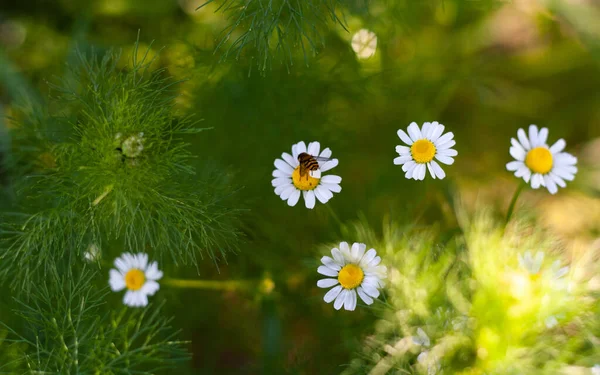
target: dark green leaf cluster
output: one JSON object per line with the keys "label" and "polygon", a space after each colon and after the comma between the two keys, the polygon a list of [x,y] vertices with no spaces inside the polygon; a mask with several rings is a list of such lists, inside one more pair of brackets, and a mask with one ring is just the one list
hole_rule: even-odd
{"label": "dark green leaf cluster", "polygon": [[61,260],[80,259],[90,244],[116,243],[125,250],[150,252],[156,260],[168,255],[175,263],[193,264],[206,253],[212,258],[224,257],[225,253],[235,247],[238,235],[234,223],[237,211],[222,204],[229,187],[201,180],[195,173],[188,145],[183,139],[203,130],[189,117],[178,117],[173,107],[177,83],[170,80],[163,69],[151,70],[153,60],[135,48],[130,64],[124,64],[119,53],[108,53],[101,57],[94,53],[88,56],[78,52],[79,62],[60,83],[51,87],[57,95],[46,105],[25,105],[12,121],[13,134],[12,151],[15,160],[34,160],[27,165],[14,163],[13,168],[25,171],[18,185],[18,213],[3,213],[0,223],[0,277],[4,280],[11,279],[14,285],[26,287],[31,274]]}
{"label": "dark green leaf cluster", "polygon": [[251,48],[259,70],[263,71],[269,69],[272,65],[274,58],[278,58],[287,64],[292,64],[294,51],[301,50],[306,62],[310,53],[314,55],[323,44],[322,32],[332,25],[339,25],[343,27],[344,23],[340,16],[341,7],[345,2],[341,0],[308,0],[304,1],[292,0],[209,0],[204,5],[214,2],[218,4],[218,10],[228,15],[231,24],[224,30],[222,39],[217,48],[228,44],[224,53],[223,58],[233,55],[237,60],[246,48]]}
{"label": "dark green leaf cluster", "polygon": [[25,332],[18,332],[5,326],[8,334],[0,343],[1,350],[9,352],[11,358],[0,364],[0,372],[52,374],[151,374],[186,358],[184,343],[174,340],[175,334],[170,326],[170,320],[162,317],[160,307],[150,306],[142,310],[134,310],[125,308],[106,314],[101,309],[107,293],[106,288],[98,288],[91,282],[97,274],[85,269],[77,274],[68,273],[61,275],[54,269],[47,273],[47,279],[36,287],[26,299],[17,300],[18,306],[16,313],[25,323]]}

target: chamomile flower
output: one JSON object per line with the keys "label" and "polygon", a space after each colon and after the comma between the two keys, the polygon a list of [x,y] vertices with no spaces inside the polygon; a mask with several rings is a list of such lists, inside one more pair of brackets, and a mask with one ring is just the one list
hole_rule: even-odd
{"label": "chamomile flower", "polygon": [[[338,165],[338,159],[331,159],[332,152],[328,147],[320,151],[320,142],[311,142],[307,145],[302,141],[292,146],[292,154],[282,153],[282,159],[276,159],[274,163],[276,168],[271,175],[275,178],[271,181],[275,192],[282,200],[286,200],[289,206],[296,206],[301,194],[304,199],[306,208],[313,209],[317,200],[324,204],[332,198],[333,194],[341,191],[341,177],[334,175],[322,175],[322,172],[327,172]],[[305,157],[303,165],[299,162],[299,155]],[[316,168],[315,170],[308,170],[307,165]]]}
{"label": "chamomile flower", "polygon": [[394,159],[394,164],[401,165],[407,179],[424,180],[427,168],[433,178],[443,179],[446,175],[438,163],[438,161],[449,166],[454,163],[453,157],[457,156],[457,151],[451,148],[457,143],[453,140],[454,134],[450,132],[443,134],[445,126],[435,121],[433,122],[425,122],[421,129],[414,121],[410,124],[407,130],[408,134],[401,129],[397,133],[399,137],[407,146],[400,145],[396,146],[396,152],[400,155]]}
{"label": "chamomile flower", "polygon": [[366,244],[354,243],[350,249],[348,242],[341,242],[338,248],[331,249],[332,257],[324,256],[321,260],[323,265],[318,268],[317,273],[330,277],[317,281],[317,286],[321,288],[332,288],[325,295],[323,300],[327,303],[334,302],[334,309],[339,310],[343,305],[346,310],[353,311],[357,303],[357,295],[368,305],[372,304],[375,298],[379,296],[379,289],[384,286],[383,279],[387,277],[386,267],[379,265],[381,258],[377,255],[375,250],[371,249],[365,252]]}
{"label": "chamomile flower", "polygon": [[361,29],[353,35],[351,44],[354,51],[359,59],[366,59],[374,55],[376,51],[377,43],[377,37],[375,33],[369,30],[365,29]]}
{"label": "chamomile flower", "polygon": [[111,269],[109,283],[112,290],[116,292],[127,289],[123,299],[123,303],[128,306],[135,307],[142,307],[148,305],[148,296],[154,295],[159,289],[159,285],[157,281],[164,275],[158,268],[157,261],[148,264],[148,255],[144,253],[133,254],[129,253],[124,253],[120,257],[115,259],[114,264],[117,269]]}
{"label": "chamomile flower", "polygon": [[543,251],[539,251],[535,254],[535,258],[532,254],[531,251],[527,251],[523,254],[518,254],[518,262],[520,267],[530,275],[530,277],[535,278],[539,277],[540,273],[541,266],[544,260],[545,255]]}
{"label": "chamomile flower", "polygon": [[528,136],[523,129],[519,129],[517,133],[517,139],[511,137],[511,142],[510,155],[515,158],[515,161],[509,162],[506,166],[507,170],[513,172],[516,177],[523,178],[525,182],[530,183],[533,189],[537,189],[541,186],[545,186],[552,195],[558,191],[558,187],[566,187],[566,181],[572,181],[577,173],[577,158],[566,152],[562,152],[566,145],[564,140],[560,139],[551,146],[546,143],[548,135],[548,129],[544,128],[538,129],[537,125],[530,125]]}

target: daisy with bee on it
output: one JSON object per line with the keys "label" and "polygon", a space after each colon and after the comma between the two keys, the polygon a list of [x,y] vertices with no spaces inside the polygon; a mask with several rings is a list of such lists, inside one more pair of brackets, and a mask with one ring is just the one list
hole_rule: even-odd
{"label": "daisy with bee on it", "polygon": [[271,181],[276,194],[290,206],[295,206],[302,194],[306,208],[313,209],[317,200],[325,205],[335,194],[341,191],[341,177],[336,175],[322,175],[338,165],[338,159],[331,159],[332,152],[328,147],[322,150],[319,141],[311,142],[307,145],[302,141],[293,145],[291,154],[284,152],[281,157],[275,160],[274,164],[276,168],[271,175],[275,178]]}

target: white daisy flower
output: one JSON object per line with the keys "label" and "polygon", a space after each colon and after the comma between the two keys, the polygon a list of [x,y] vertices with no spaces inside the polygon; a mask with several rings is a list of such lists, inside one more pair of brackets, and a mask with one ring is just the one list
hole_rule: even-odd
{"label": "white daisy flower", "polygon": [[417,336],[412,336],[412,340],[415,345],[417,345],[425,347],[429,347],[431,343],[430,339],[423,329],[419,327],[417,330]]}
{"label": "white daisy flower", "polygon": [[566,181],[572,181],[577,171],[577,158],[568,153],[561,151],[566,147],[566,143],[562,138],[551,146],[546,143],[548,135],[548,128],[542,128],[538,131],[537,125],[530,125],[529,130],[529,138],[523,129],[519,129],[517,133],[518,139],[511,138],[511,144],[510,153],[516,160],[508,163],[506,166],[507,170],[513,172],[516,177],[522,177],[526,183],[531,183],[532,189],[537,189],[541,186],[545,186],[552,195],[558,191],[558,187],[566,187]]}
{"label": "white daisy flower", "polygon": [[527,272],[530,276],[534,278],[539,277],[540,273],[541,266],[543,262],[545,256],[544,252],[540,251],[539,250],[536,254],[534,258],[531,251],[526,251],[523,255],[518,253],[518,262],[520,267]]}
{"label": "white daisy flower", "polygon": [[334,308],[338,311],[343,305],[346,310],[353,311],[357,303],[357,294],[369,306],[379,295],[379,291],[384,285],[383,279],[387,277],[387,268],[378,264],[382,261],[374,249],[366,251],[366,245],[361,243],[353,243],[351,250],[347,242],[341,242],[338,249],[334,247],[331,251],[333,258],[324,255],[321,260],[324,265],[318,268],[317,272],[330,278],[320,279],[316,285],[321,288],[334,287],[325,294],[324,299],[326,303],[334,301]]}
{"label": "white daisy flower", "polygon": [[377,37],[375,33],[369,30],[365,29],[361,29],[353,35],[352,40],[352,47],[358,58],[362,59],[366,59],[374,55],[376,51],[377,43]]}
{"label": "white daisy flower", "polygon": [[154,295],[159,289],[159,285],[157,281],[164,275],[158,268],[157,261],[148,264],[148,255],[144,253],[133,254],[129,253],[124,253],[120,257],[115,259],[114,264],[117,269],[111,269],[109,283],[112,290],[117,292],[127,288],[126,292],[123,299],[123,304],[133,307],[142,307],[148,304],[148,296]]}
{"label": "white daisy flower", "polygon": [[598,364],[594,365],[591,369],[591,371],[592,375],[600,375],[600,365]]}
{"label": "white daisy flower", "polygon": [[457,156],[457,151],[451,148],[457,143],[453,140],[454,134],[450,132],[443,134],[445,126],[435,121],[433,122],[425,122],[421,129],[414,121],[407,128],[408,134],[401,129],[397,133],[399,137],[407,146],[400,145],[396,146],[396,152],[400,155],[394,159],[394,164],[401,165],[407,179],[424,180],[427,168],[433,178],[444,179],[445,173],[435,159],[443,164],[450,165],[454,163],[453,157]]}
{"label": "white daisy flower", "polygon": [[[310,209],[314,208],[316,202],[315,198],[325,205],[333,196],[333,193],[338,193],[342,190],[340,185],[342,178],[335,175],[326,175],[322,176],[322,173],[330,170],[338,165],[338,159],[330,159],[332,152],[328,147],[320,152],[320,142],[310,142],[307,149],[306,144],[302,141],[292,146],[292,155],[284,152],[281,159],[276,159],[274,163],[276,168],[273,172],[272,186],[275,187],[275,192],[282,200],[286,200],[289,206],[296,206],[301,194],[303,195],[306,207]],[[306,170],[301,176],[301,167],[298,157],[303,154],[309,154],[318,164],[318,168],[313,171]]]}

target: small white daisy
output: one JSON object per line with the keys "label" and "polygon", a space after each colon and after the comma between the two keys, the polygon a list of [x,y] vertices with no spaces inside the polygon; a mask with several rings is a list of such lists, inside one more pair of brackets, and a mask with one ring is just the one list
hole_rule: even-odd
{"label": "small white daisy", "polygon": [[433,122],[425,122],[421,129],[414,121],[407,128],[408,134],[401,129],[397,133],[399,137],[407,146],[400,145],[396,146],[396,152],[400,155],[394,159],[394,164],[401,165],[407,179],[424,180],[427,168],[433,178],[444,179],[445,173],[440,166],[434,159],[444,164],[449,165],[454,163],[453,157],[457,156],[457,151],[451,148],[457,143],[453,140],[454,134],[450,132],[443,134],[445,126],[435,121]]}
{"label": "small white daisy", "polygon": [[511,138],[511,142],[510,155],[516,159],[506,165],[507,170],[513,172],[516,177],[522,177],[526,183],[531,183],[532,189],[537,189],[541,186],[545,186],[552,195],[558,191],[558,187],[566,187],[566,181],[572,181],[577,173],[577,158],[568,153],[561,151],[566,147],[566,143],[562,138],[551,146],[546,143],[548,135],[548,128],[543,128],[538,131],[537,125],[530,125],[529,130],[529,138],[523,129],[519,129],[517,133],[518,139]]}
{"label": "small white daisy", "polygon": [[518,262],[520,267],[528,273],[530,277],[535,278],[539,277],[540,273],[541,266],[543,262],[545,256],[544,252],[540,251],[539,250],[536,254],[534,258],[531,251],[526,251],[523,255],[518,253]]}
{"label": "small white daisy", "polygon": [[376,51],[377,43],[377,37],[375,33],[369,30],[365,29],[361,29],[353,35],[352,40],[352,47],[358,58],[362,59],[366,59],[374,55]]}
{"label": "small white daisy", "polygon": [[594,365],[591,369],[591,371],[592,375],[600,375],[600,365],[598,364]]}
{"label": "small white daisy", "polygon": [[[301,194],[303,195],[306,207],[310,209],[314,208],[316,202],[315,198],[325,205],[333,196],[333,193],[338,193],[342,190],[340,185],[342,178],[335,175],[326,175],[322,176],[322,173],[330,170],[338,165],[338,159],[330,159],[332,152],[328,147],[320,152],[320,142],[310,142],[307,149],[306,143],[302,141],[292,146],[292,155],[284,152],[281,159],[276,159],[274,163],[276,168],[273,172],[272,186],[275,187],[275,192],[282,200],[286,200],[289,206],[296,206]],[[299,154],[307,153],[314,158],[318,164],[318,169],[306,173],[302,176],[300,172]]]}
{"label": "small white daisy", "polygon": [[318,268],[317,272],[330,278],[320,279],[316,285],[321,288],[333,288],[324,295],[324,302],[329,303],[335,300],[334,307],[338,311],[343,305],[346,310],[353,311],[357,303],[357,294],[368,305],[372,304],[374,298],[378,298],[380,289],[384,286],[383,279],[387,277],[386,267],[379,265],[381,258],[377,255],[375,250],[371,249],[365,252],[366,244],[354,243],[350,249],[348,242],[341,242],[338,249],[334,247],[331,251],[333,258],[324,255],[321,260],[323,265]]}
{"label": "small white daisy", "polygon": [[123,304],[133,307],[142,307],[148,304],[148,296],[154,295],[159,289],[159,285],[157,281],[164,275],[158,268],[157,261],[148,264],[148,255],[144,253],[133,254],[129,253],[124,253],[120,257],[115,259],[114,264],[117,269],[111,269],[109,283],[112,290],[116,292],[127,289],[123,299]]}

